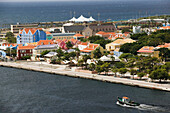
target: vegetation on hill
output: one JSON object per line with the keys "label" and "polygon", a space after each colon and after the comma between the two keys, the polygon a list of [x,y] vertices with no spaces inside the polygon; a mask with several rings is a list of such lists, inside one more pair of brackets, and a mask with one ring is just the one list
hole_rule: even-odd
{"label": "vegetation on hill", "polygon": [[161,31],[154,32],[150,35],[148,35],[145,33],[139,34],[135,34],[131,35],[131,38],[135,40],[137,40],[137,42],[131,43],[127,43],[123,45],[120,47],[120,51],[126,53],[131,53],[135,55],[137,54],[137,52],[141,47],[146,46],[153,46],[155,47],[161,44],[168,43],[170,43],[170,30],[159,30]]}

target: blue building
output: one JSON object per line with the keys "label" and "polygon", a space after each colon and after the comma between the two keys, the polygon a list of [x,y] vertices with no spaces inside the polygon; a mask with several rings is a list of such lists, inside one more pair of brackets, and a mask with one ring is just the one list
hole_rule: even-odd
{"label": "blue building", "polygon": [[24,28],[17,37],[17,44],[21,44],[30,43],[37,42],[41,40],[46,40],[46,33],[40,28]]}

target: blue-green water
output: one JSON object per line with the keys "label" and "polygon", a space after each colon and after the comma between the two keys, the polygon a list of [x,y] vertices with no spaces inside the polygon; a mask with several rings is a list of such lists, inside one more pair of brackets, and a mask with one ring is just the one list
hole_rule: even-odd
{"label": "blue-green water", "polygon": [[[154,112],[161,113],[168,113],[170,110],[170,92],[167,92],[155,90],[140,88],[128,86],[118,84],[114,84],[96,81],[77,78],[73,78],[64,76],[50,74],[30,71],[23,70],[19,69],[0,67],[0,113],[156,113]],[[116,100],[117,96],[129,96],[134,100],[142,104],[142,108],[133,108],[123,107],[116,104]]]}
{"label": "blue-green water", "polygon": [[[15,23],[16,24],[18,22],[23,23],[36,22],[57,21],[63,21],[68,20],[72,17],[74,16],[74,11],[76,17],[79,17],[81,14],[87,17],[92,16],[97,20],[105,20],[109,19],[114,20],[120,20],[131,19],[148,16],[154,15],[159,15],[170,14],[170,0],[108,0],[104,1],[91,1],[86,2],[88,1],[60,2],[32,2],[26,3],[28,2],[4,3],[0,2],[0,25],[5,24]],[[97,15],[100,14],[100,16]]]}

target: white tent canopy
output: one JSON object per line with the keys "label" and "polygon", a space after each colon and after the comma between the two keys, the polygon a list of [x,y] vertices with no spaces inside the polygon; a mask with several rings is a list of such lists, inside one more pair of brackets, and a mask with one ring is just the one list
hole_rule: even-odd
{"label": "white tent canopy", "polygon": [[93,22],[91,21],[96,21],[92,16],[89,18],[89,21]]}
{"label": "white tent canopy", "polygon": [[82,15],[80,17],[76,19],[75,17],[74,17],[68,21],[77,22],[92,22],[97,20],[93,19],[92,15],[90,18],[87,18]]}
{"label": "white tent canopy", "polygon": [[76,21],[76,18],[74,16],[73,18],[68,21]]}

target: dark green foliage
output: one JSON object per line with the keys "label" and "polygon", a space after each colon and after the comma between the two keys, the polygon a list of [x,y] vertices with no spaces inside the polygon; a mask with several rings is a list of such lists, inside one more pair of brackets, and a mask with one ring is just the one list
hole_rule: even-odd
{"label": "dark green foliage", "polygon": [[124,68],[125,67],[125,63],[121,62],[116,62],[115,65],[116,68]]}
{"label": "dark green foliage", "polygon": [[98,36],[91,36],[93,37],[89,37],[88,40],[89,42],[90,40],[90,43],[100,44],[104,49],[105,47],[105,45],[112,42],[110,41],[112,40],[106,40],[102,37]]}
{"label": "dark green foliage", "polygon": [[154,32],[150,35],[148,35],[145,33],[139,34],[135,34],[131,35],[131,38],[137,40],[137,42],[131,43],[127,43],[123,45],[120,47],[120,51],[126,53],[131,53],[135,55],[136,55],[138,50],[144,46],[152,46],[157,47],[155,46],[160,45],[166,43],[170,43],[170,30],[160,30],[156,32]]}
{"label": "dark green foliage", "polygon": [[129,32],[130,32],[130,29],[128,28],[124,28],[123,30],[122,28],[122,33]]}
{"label": "dark green foliage", "polygon": [[154,79],[159,79],[160,81],[160,83],[162,79],[166,80],[170,78],[170,76],[169,76],[167,71],[164,69],[159,69],[152,71],[152,72],[149,76],[149,78]]}
{"label": "dark green foliage", "polygon": [[161,58],[161,59],[166,61],[167,58],[170,58],[170,50],[167,48],[161,48],[157,50],[160,51],[159,55]]}
{"label": "dark green foliage", "polygon": [[69,49],[73,47],[73,44],[69,41],[67,42],[66,43],[66,47]]}
{"label": "dark green foliage", "polygon": [[21,57],[21,60],[26,60],[31,58],[31,56],[25,56]]}
{"label": "dark green foliage", "polygon": [[10,50],[10,48],[7,48],[6,51],[6,55],[9,56],[14,56],[15,57],[17,53],[17,50],[13,49]]}
{"label": "dark green foliage", "polygon": [[16,38],[15,38],[13,33],[11,32],[7,32],[5,38],[6,36],[5,40],[6,40],[10,43],[16,43]]}
{"label": "dark green foliage", "polygon": [[140,77],[140,80],[144,75],[145,77],[146,73],[140,72],[141,73],[137,73],[138,77]]}
{"label": "dark green foliage", "polygon": [[41,55],[42,57],[50,52],[51,51],[46,50],[42,52],[41,51]]}
{"label": "dark green foliage", "polygon": [[94,54],[94,58],[96,58],[96,59],[101,57],[102,55],[102,53],[101,53],[99,48],[98,48],[92,53]]}

